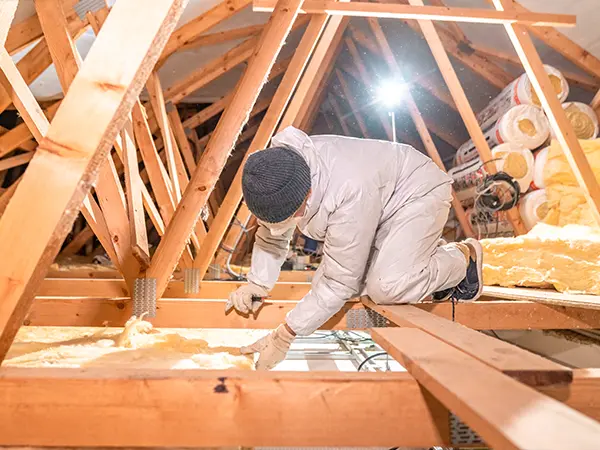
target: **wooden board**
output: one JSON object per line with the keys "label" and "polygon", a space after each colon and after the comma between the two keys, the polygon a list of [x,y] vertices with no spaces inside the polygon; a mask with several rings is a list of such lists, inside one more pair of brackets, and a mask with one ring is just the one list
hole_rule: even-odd
{"label": "wooden board", "polygon": [[517,380],[532,386],[562,383],[568,383],[572,381],[572,373],[570,369],[508,343],[481,333],[445,319],[441,318],[410,305],[377,305],[367,298],[362,298],[363,303],[370,308],[378,312],[395,324],[402,327],[413,327],[418,328],[479,360],[493,368],[499,370]]}
{"label": "wooden board", "polygon": [[563,293],[552,290],[529,288],[486,286],[484,289],[484,295],[495,298],[513,300],[528,300],[552,305],[569,306],[574,306],[583,308],[600,309],[600,296],[580,294],[571,294]]}
{"label": "wooden board", "polygon": [[596,449],[600,440],[600,423],[510,378],[421,330],[404,328],[373,329],[372,334],[375,340],[410,372],[419,383],[472,428],[493,448],[512,449],[552,449],[563,450],[567,448]]}

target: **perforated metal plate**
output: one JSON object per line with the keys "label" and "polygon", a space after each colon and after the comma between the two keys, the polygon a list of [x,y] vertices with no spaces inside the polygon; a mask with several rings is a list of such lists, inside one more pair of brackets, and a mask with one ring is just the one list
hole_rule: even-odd
{"label": "perforated metal plate", "polygon": [[90,12],[94,13],[106,6],[104,0],[81,0],[73,6],[74,10],[81,20],[85,19],[86,13]]}
{"label": "perforated metal plate", "polygon": [[198,294],[200,287],[200,269],[196,268],[186,268],[184,271],[184,293],[189,294]]}
{"label": "perforated metal plate", "polygon": [[451,413],[449,421],[450,427],[450,434],[452,445],[462,445],[485,444],[479,435],[458,418],[457,416]]}
{"label": "perforated metal plate", "polygon": [[134,280],[133,305],[133,314],[138,317],[145,313],[147,313],[145,317],[152,318],[156,316],[156,278],[139,278]]}
{"label": "perforated metal plate", "polygon": [[385,327],[389,324],[386,318],[373,310],[367,308],[363,309],[354,309],[350,310],[346,313],[347,325],[348,329],[363,329],[377,327]]}

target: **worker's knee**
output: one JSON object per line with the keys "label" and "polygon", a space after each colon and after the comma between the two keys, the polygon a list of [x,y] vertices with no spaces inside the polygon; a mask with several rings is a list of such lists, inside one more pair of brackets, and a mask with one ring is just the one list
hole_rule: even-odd
{"label": "worker's knee", "polygon": [[411,303],[411,300],[407,298],[407,291],[405,288],[406,283],[405,281],[406,275],[399,275],[393,282],[387,281],[383,278],[374,276],[367,279],[366,288],[368,296],[377,304],[394,304]]}

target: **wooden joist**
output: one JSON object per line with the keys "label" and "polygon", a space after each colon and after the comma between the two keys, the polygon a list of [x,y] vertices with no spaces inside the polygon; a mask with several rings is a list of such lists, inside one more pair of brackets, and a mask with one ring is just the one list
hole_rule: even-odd
{"label": "wooden joist", "polygon": [[196,39],[189,43],[182,46],[181,49],[186,50],[200,47],[213,45],[234,40],[256,36],[262,32],[264,26],[261,24],[259,25],[251,25],[208,34],[201,35]]}
{"label": "wooden joist", "polygon": [[[61,105],[46,136],[40,145],[13,197],[0,221],[0,253],[4,255],[0,270],[0,360],[4,357],[33,300],[36,290],[69,231],[81,204],[96,178],[100,166],[106,159],[108,152],[148,74],[158,56],[156,51],[163,47],[181,12],[183,0],[156,0],[150,9],[140,0],[126,2],[117,2]],[[107,71],[108,65],[114,69]]]}
{"label": "wooden joist", "polygon": [[154,255],[152,263],[147,273],[148,278],[157,278],[157,296],[161,296],[165,289],[188,239],[209,196],[226,162],[232,148],[247,119],[279,52],[291,30],[302,0],[281,0],[271,17],[254,51],[254,55],[250,60],[248,67],[238,84],[231,102],[221,118],[207,146],[169,226]]}
{"label": "wooden joist", "polygon": [[366,306],[381,314],[393,323],[401,327],[418,328],[477,359],[486,364],[523,383],[534,386],[572,382],[572,370],[508,343],[483,334],[448,320],[441,318],[410,305],[377,305],[366,297],[361,300]]}
{"label": "wooden joist", "polygon": [[[303,4],[300,12],[306,14],[326,14],[359,17],[368,17],[402,19],[425,20],[498,24],[511,24],[515,23],[532,26],[559,26],[572,27],[576,25],[576,16],[559,14],[507,11],[497,11],[482,9],[454,8],[435,6],[413,6],[398,4],[386,4],[363,2],[357,2],[343,3],[332,0],[307,0]],[[275,6],[277,0],[254,0],[253,5],[254,11],[271,12]]]}
{"label": "wooden joist", "polygon": [[[513,449],[540,448],[562,450],[566,448],[595,449],[600,438],[600,424],[581,413],[508,377],[500,372],[421,330],[408,328],[372,329],[372,336],[385,350],[401,363],[416,380],[422,386],[478,433],[491,448]],[[541,423],[545,432],[534,432],[539,429]]]}

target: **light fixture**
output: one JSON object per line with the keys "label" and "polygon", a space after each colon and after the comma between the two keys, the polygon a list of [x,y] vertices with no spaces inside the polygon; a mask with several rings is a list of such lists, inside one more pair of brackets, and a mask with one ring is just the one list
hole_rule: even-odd
{"label": "light fixture", "polygon": [[377,100],[390,109],[400,104],[403,100],[408,88],[407,87],[406,83],[399,83],[392,80],[385,80],[379,87],[377,91]]}

